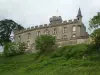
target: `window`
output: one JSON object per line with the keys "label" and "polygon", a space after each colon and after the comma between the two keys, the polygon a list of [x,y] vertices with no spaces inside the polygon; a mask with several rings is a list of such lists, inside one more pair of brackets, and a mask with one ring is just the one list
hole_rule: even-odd
{"label": "window", "polygon": [[46,30],[46,34],[49,34],[49,32],[50,31]]}
{"label": "window", "polygon": [[77,36],[75,35],[74,33],[72,36],[73,38]]}
{"label": "window", "polygon": [[44,34],[49,34],[49,31],[46,29],[44,32]]}
{"label": "window", "polygon": [[21,36],[18,36],[18,40],[20,41],[21,40]]}
{"label": "window", "polygon": [[45,30],[44,32],[45,36],[47,34]]}
{"label": "window", "polygon": [[76,31],[76,26],[73,26],[72,31]]}
{"label": "window", "polygon": [[57,34],[57,32],[56,27],[53,31],[53,35]]}
{"label": "window", "polygon": [[63,39],[67,39],[67,35],[63,35]]}
{"label": "window", "polygon": [[30,41],[27,41],[27,45],[29,48],[30,45]]}
{"label": "window", "polygon": [[63,29],[63,33],[66,33],[67,32],[67,28],[65,26]]}
{"label": "window", "polygon": [[79,18],[78,19],[79,21]]}
{"label": "window", "polygon": [[37,34],[37,36],[40,36],[40,31],[38,31]]}
{"label": "window", "polygon": [[30,33],[28,33],[28,39],[30,39]]}

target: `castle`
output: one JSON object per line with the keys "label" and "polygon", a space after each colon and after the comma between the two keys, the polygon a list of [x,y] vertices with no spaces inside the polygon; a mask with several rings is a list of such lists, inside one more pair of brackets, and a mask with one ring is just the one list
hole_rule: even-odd
{"label": "castle", "polygon": [[41,35],[48,34],[49,34],[56,37],[56,42],[59,47],[66,45],[70,45],[75,44],[85,43],[85,41],[86,41],[88,37],[88,33],[86,32],[86,28],[82,22],[82,16],[80,8],[79,7],[78,13],[76,17],[76,19],[67,21],[63,21],[61,16],[54,16],[49,19],[49,22],[51,23],[47,24],[41,25],[25,29],[18,31],[15,32],[15,41],[18,42],[18,41],[27,43],[27,48],[30,50],[34,50],[31,52],[35,52],[35,41],[36,37]]}

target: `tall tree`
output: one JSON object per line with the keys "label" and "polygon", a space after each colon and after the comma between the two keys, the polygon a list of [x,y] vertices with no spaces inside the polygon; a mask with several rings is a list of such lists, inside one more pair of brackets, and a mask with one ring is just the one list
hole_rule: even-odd
{"label": "tall tree", "polygon": [[95,29],[99,27],[100,25],[100,11],[98,14],[91,19],[90,18],[89,25],[89,29]]}
{"label": "tall tree", "polygon": [[54,44],[55,46],[55,41],[56,41],[54,36],[48,35],[40,35],[42,36],[38,36],[35,41],[36,45],[35,46],[37,50],[39,50],[40,53],[51,51],[52,51]]}
{"label": "tall tree", "polygon": [[25,27],[23,27],[12,20],[4,19],[5,20],[1,20],[0,23],[0,45],[4,45],[4,43],[11,42],[10,37],[11,33],[15,30],[18,29],[16,30],[20,30],[24,28]]}
{"label": "tall tree", "polygon": [[100,25],[100,11],[97,15],[92,18],[89,22],[89,29],[93,29],[95,30],[91,33],[90,37],[92,38],[93,42],[98,49],[99,51],[100,49],[100,27],[99,29]]}
{"label": "tall tree", "polygon": [[100,49],[100,28],[96,29],[92,32],[94,33],[91,33],[90,37],[92,38],[93,42],[98,49]]}

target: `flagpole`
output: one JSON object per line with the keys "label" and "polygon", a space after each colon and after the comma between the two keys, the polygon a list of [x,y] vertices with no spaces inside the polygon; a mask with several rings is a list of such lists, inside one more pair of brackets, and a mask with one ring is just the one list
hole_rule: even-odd
{"label": "flagpole", "polygon": [[56,12],[56,16],[58,16],[58,9]]}

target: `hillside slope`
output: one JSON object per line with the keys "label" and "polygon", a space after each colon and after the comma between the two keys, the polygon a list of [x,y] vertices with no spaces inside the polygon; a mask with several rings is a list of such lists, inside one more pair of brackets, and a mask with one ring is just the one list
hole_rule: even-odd
{"label": "hillside slope", "polygon": [[37,56],[37,54],[26,54],[13,57],[0,57],[0,75],[100,75],[100,53],[99,55],[98,50],[96,50],[87,46],[88,45],[77,45],[73,46],[67,46],[60,48],[55,51],[51,53],[46,53],[41,55],[40,57],[36,58]]}

